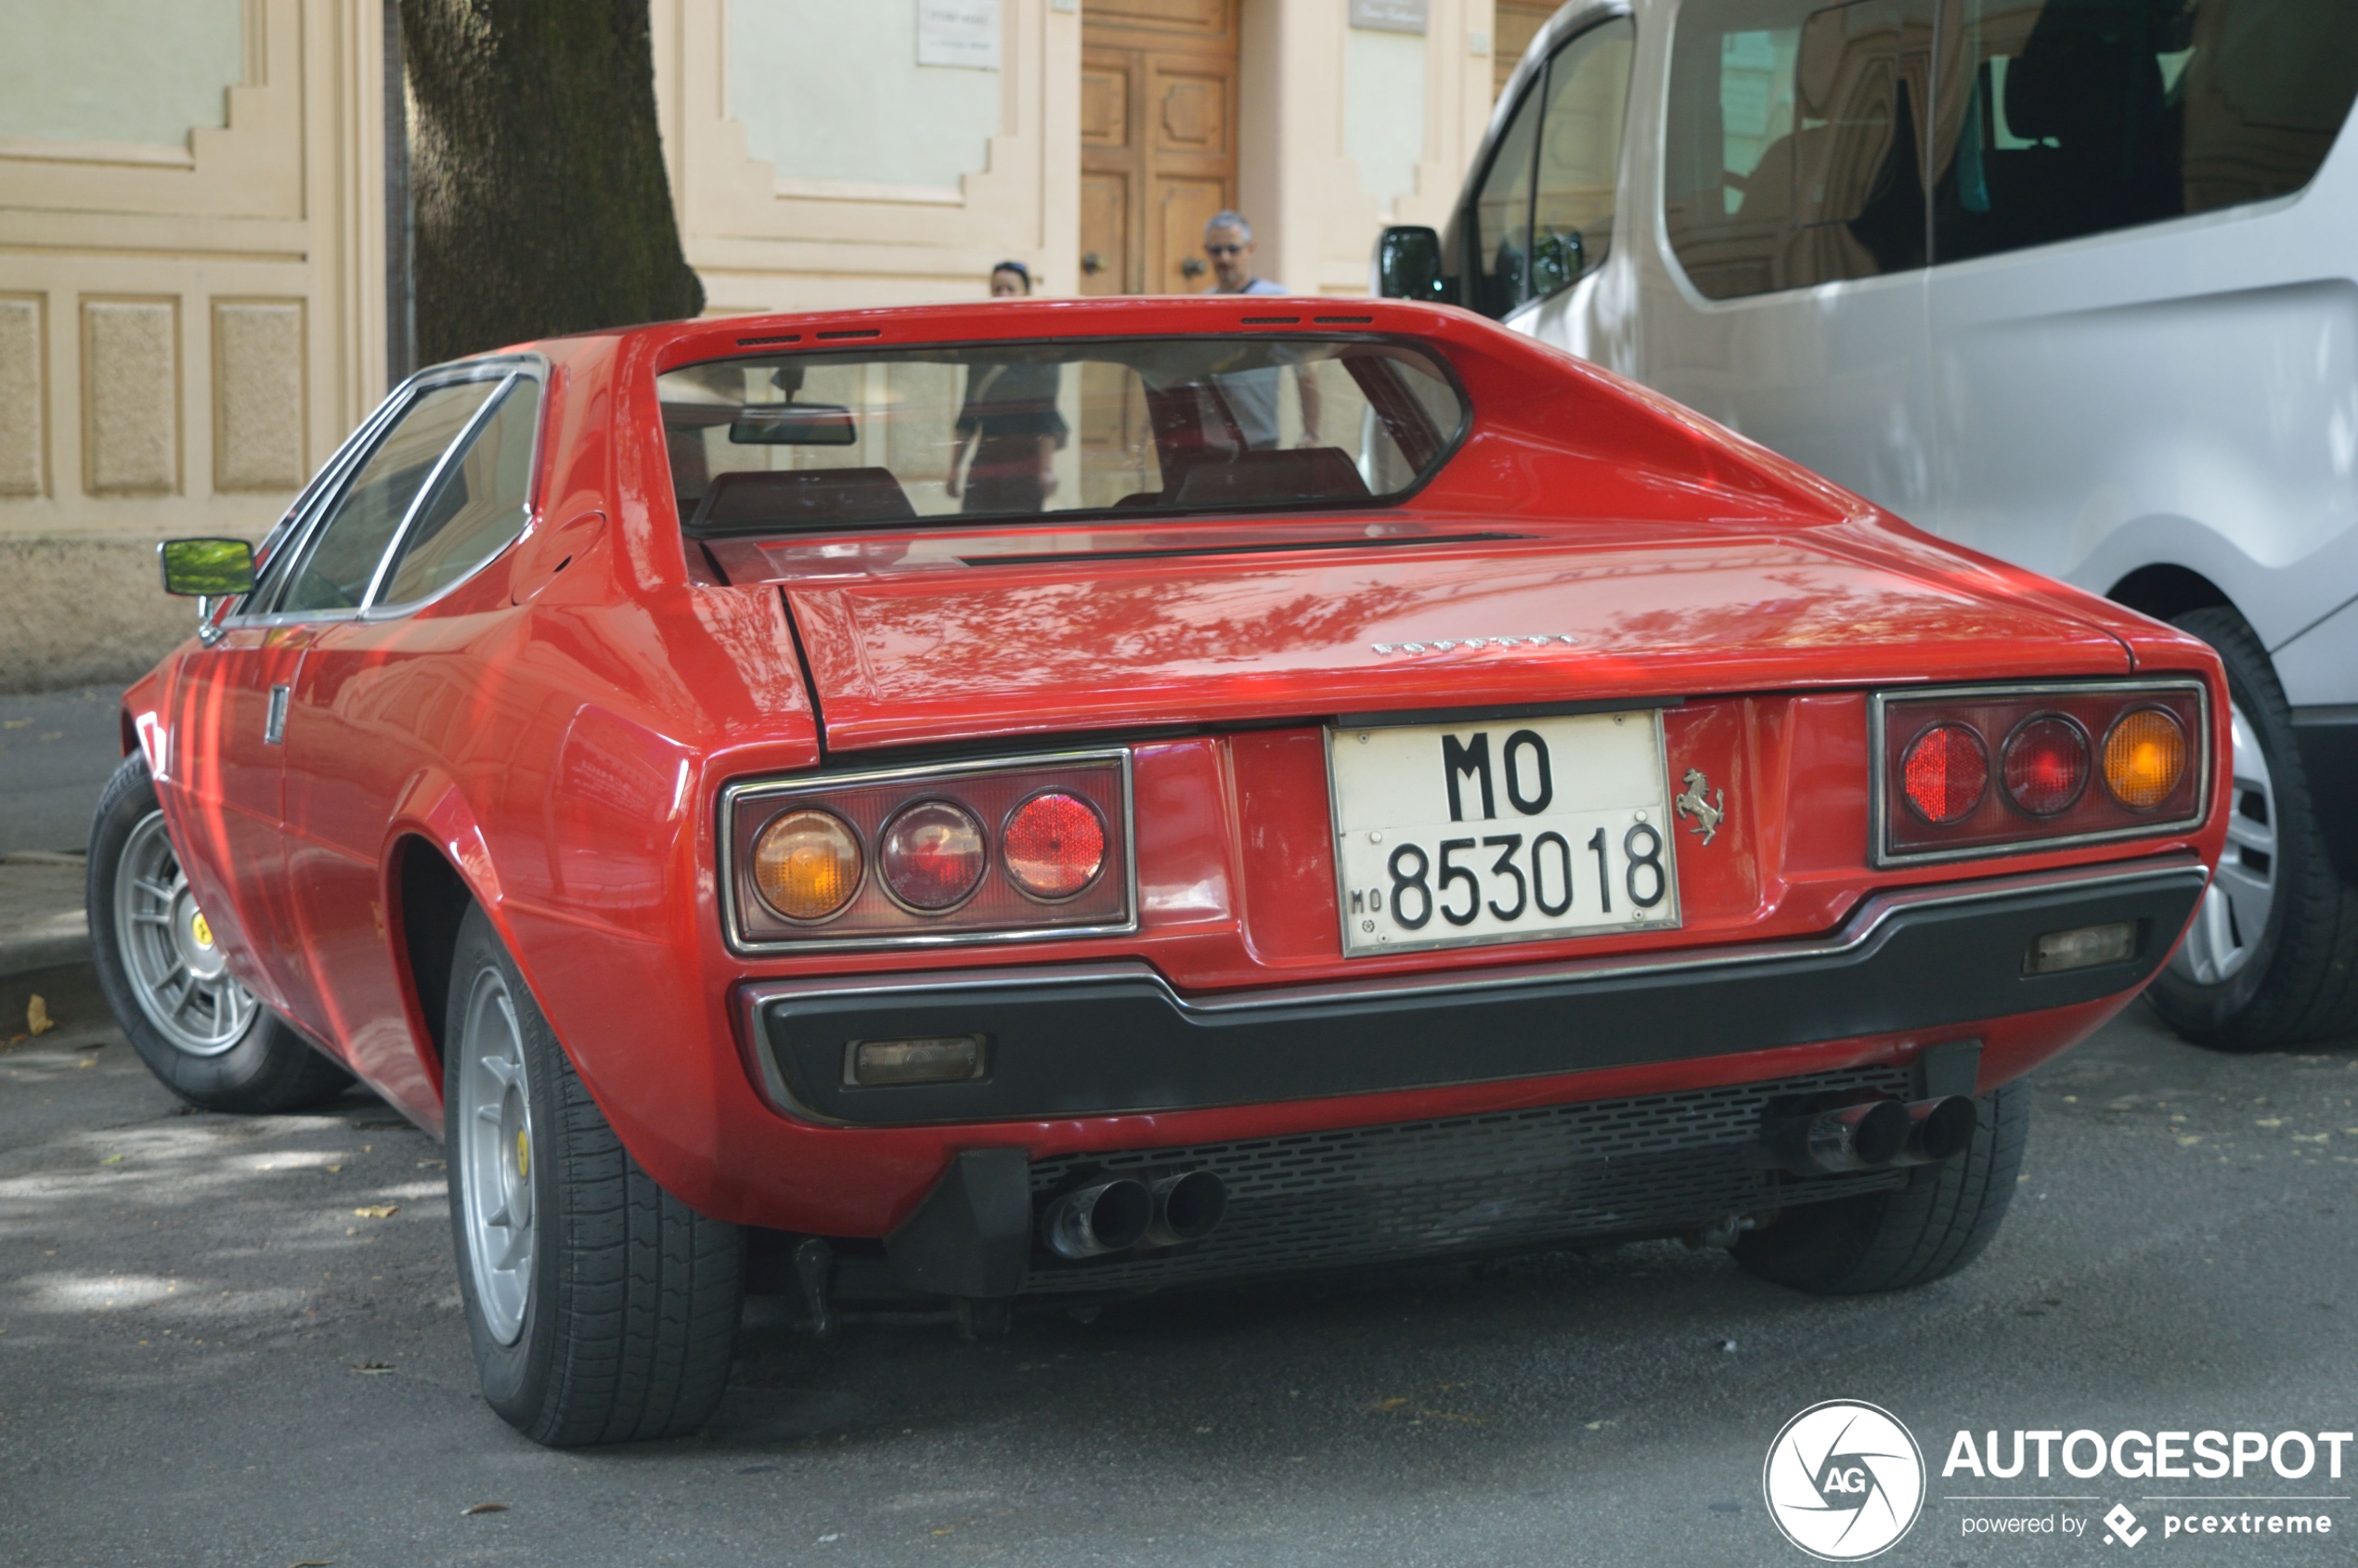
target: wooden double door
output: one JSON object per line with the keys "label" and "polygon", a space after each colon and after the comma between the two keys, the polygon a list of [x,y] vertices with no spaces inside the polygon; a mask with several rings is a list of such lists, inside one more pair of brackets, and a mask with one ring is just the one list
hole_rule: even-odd
{"label": "wooden double door", "polygon": [[1083,0],[1081,115],[1081,289],[1086,294],[1195,292],[1211,284],[1199,246],[1204,222],[1237,200],[1237,0]]}

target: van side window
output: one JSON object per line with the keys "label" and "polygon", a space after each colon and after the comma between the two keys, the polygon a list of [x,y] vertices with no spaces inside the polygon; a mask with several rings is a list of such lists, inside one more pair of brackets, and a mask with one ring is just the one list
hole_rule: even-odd
{"label": "van side window", "polygon": [[1935,0],[1863,0],[1830,6],[1814,0],[1698,0],[1682,11],[1674,41],[1665,155],[1664,217],[1673,250],[1696,289],[1709,298],[1729,299],[1919,267],[1925,262],[1925,205],[1921,164],[1933,61]]}
{"label": "van side window", "polygon": [[2302,188],[2316,173],[2358,94],[2358,6],[2338,0],[1964,0],[1943,51],[1942,110],[1935,144],[1935,257],[1943,261],[1986,255],[2267,199]]}
{"label": "van side window", "polygon": [[1514,113],[1468,213],[1465,234],[1473,307],[1495,317],[1567,287],[1601,263],[1611,244],[1635,25],[1628,18],[1614,18],[1577,35],[1554,54]]}

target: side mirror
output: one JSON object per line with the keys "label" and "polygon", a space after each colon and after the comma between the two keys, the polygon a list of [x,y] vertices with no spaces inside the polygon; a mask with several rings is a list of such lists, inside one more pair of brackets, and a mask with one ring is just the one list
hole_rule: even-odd
{"label": "side mirror", "polygon": [[164,591],[171,595],[217,599],[249,592],[254,585],[253,548],[245,540],[231,538],[183,538],[165,540],[158,546]]}
{"label": "side mirror", "polygon": [[1382,296],[1437,303],[1446,300],[1440,236],[1433,228],[1419,226],[1396,226],[1384,228],[1377,241],[1374,262],[1376,292]]}

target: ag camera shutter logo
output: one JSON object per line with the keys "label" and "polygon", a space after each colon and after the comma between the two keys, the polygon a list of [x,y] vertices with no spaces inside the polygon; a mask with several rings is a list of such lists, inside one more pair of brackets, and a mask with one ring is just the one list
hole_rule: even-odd
{"label": "ag camera shutter logo", "polygon": [[1763,1487],[1768,1515],[1794,1547],[1821,1561],[1850,1562],[1874,1557],[1903,1538],[1919,1516],[1924,1495],[1925,1469],[1920,1449],[1905,1426],[1880,1406],[1836,1399],[1813,1406],[1790,1419],[1772,1442],[1764,1468]]}

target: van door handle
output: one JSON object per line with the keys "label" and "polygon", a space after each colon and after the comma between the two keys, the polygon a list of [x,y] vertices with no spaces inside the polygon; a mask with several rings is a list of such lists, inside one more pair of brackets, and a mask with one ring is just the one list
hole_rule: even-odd
{"label": "van door handle", "polygon": [[265,732],[266,744],[274,745],[282,744],[291,692],[290,685],[279,684],[271,686],[269,693]]}

